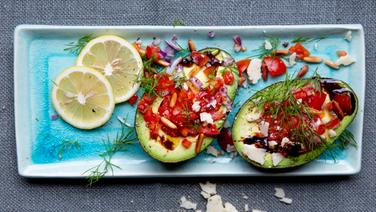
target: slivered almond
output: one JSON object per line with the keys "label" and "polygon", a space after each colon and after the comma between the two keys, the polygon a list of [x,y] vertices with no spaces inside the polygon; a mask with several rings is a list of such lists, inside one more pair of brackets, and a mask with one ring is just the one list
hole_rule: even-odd
{"label": "slivered almond", "polygon": [[172,108],[175,106],[177,98],[177,94],[175,91],[172,95],[169,106]]}
{"label": "slivered almond", "polygon": [[309,68],[308,65],[304,65],[300,70],[297,75],[298,79],[299,78],[305,77],[304,76],[308,71]]}
{"label": "slivered almond", "polygon": [[240,50],[243,52],[244,52],[248,49],[246,47],[242,46]]}
{"label": "slivered almond", "polygon": [[289,54],[289,51],[287,50],[276,50],[272,53],[279,55],[285,55]]}
{"label": "slivered almond", "polygon": [[188,41],[188,46],[191,52],[196,51],[196,47],[192,40],[190,38]]}
{"label": "slivered almond", "polygon": [[165,117],[161,117],[161,122],[167,126],[168,127],[172,129],[177,129],[177,126],[172,122],[166,118]]}
{"label": "slivered almond", "polygon": [[332,61],[327,59],[326,60],[325,58],[324,63],[331,68],[335,69],[339,69],[339,66]]}
{"label": "slivered almond", "polygon": [[338,57],[345,56],[347,55],[347,52],[343,50],[339,50],[336,52]]}
{"label": "slivered almond", "polygon": [[170,64],[170,63],[164,60],[157,60],[156,63],[164,67],[168,67]]}
{"label": "slivered almond", "polygon": [[322,58],[315,56],[307,56],[309,57],[305,57],[304,56],[303,61],[311,63],[320,63],[322,62]]}
{"label": "slivered almond", "polygon": [[188,77],[191,78],[197,74],[200,70],[200,67],[195,65],[194,68],[193,67],[189,73],[188,72]]}
{"label": "slivered almond", "polygon": [[196,94],[199,93],[199,89],[194,85],[192,85],[194,84],[190,82],[186,82],[188,86],[192,91],[192,92]]}
{"label": "slivered almond", "polygon": [[197,140],[195,148],[195,153],[198,154],[201,152],[202,143],[203,143],[204,134],[200,133],[202,134],[199,134],[198,140]]}

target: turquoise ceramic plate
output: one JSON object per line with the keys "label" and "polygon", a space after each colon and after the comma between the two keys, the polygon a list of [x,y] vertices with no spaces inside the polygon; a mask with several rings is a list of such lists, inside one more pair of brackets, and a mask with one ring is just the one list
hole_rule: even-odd
{"label": "turquoise ceramic plate", "polygon": [[[190,38],[194,40],[198,48],[211,47],[220,47],[233,54],[237,60],[250,54],[250,50],[258,48],[267,37],[279,37],[282,41],[289,40],[299,36],[319,37],[325,35],[330,35],[325,39],[317,43],[317,48],[313,48],[314,42],[308,44],[314,55],[322,56],[336,60],[336,49],[342,49],[347,51],[356,58],[357,62],[350,66],[337,70],[331,70],[323,64],[318,65],[319,73],[323,76],[344,80],[354,89],[359,99],[359,112],[349,128],[354,135],[358,144],[357,148],[349,148],[344,151],[332,150],[336,158],[335,162],[328,152],[309,164],[287,172],[273,173],[267,173],[256,169],[239,157],[233,159],[228,155],[213,157],[203,152],[197,157],[184,163],[172,165],[165,165],[149,157],[137,143],[129,147],[128,151],[116,154],[113,162],[122,169],[115,169],[112,176],[119,177],[148,177],[152,176],[163,177],[190,176],[272,176],[323,175],[347,175],[359,173],[361,165],[361,156],[364,98],[365,90],[365,66],[364,37],[362,25],[320,25],[286,26],[189,27],[149,26],[108,26],[102,27],[80,26],[54,26],[22,25],[15,28],[14,47],[14,73],[16,136],[17,142],[18,168],[20,175],[30,177],[85,177],[84,172],[101,161],[98,155],[104,149],[102,141],[108,135],[113,138],[121,127],[116,116],[126,117],[127,113],[132,124],[136,108],[126,104],[118,105],[110,121],[102,127],[91,131],[77,130],[60,119],[52,120],[51,116],[56,113],[53,108],[50,99],[52,81],[60,71],[69,66],[74,65],[76,56],[64,50],[67,43],[75,41],[83,35],[91,33],[95,35],[112,34],[120,35],[130,41],[135,41],[139,36],[146,43],[151,42],[152,38],[170,39],[172,35],[176,34],[181,44],[186,46],[186,40]],[[236,96],[234,109],[228,118],[231,123],[240,105],[257,90],[277,81],[283,80],[284,77],[278,77],[247,88],[241,88]],[[65,152],[59,160],[59,146],[63,140],[80,141],[81,149],[72,149]],[[232,36],[239,34],[248,50],[244,53],[234,53]],[[348,42],[343,38],[348,30],[352,31],[352,41]],[[217,34],[213,40],[207,36],[208,31],[213,31]],[[288,71],[294,72],[301,66],[297,65]],[[311,65],[310,70],[314,70],[317,65]]]}

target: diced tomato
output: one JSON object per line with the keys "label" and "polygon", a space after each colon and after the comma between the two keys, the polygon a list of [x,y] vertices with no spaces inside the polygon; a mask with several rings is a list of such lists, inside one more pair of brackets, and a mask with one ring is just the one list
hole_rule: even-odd
{"label": "diced tomato", "polygon": [[211,77],[215,77],[216,75],[216,71],[217,67],[213,66],[208,66],[210,67],[206,67],[203,72],[206,76],[210,78]]}
{"label": "diced tomato", "polygon": [[185,137],[189,135],[195,135],[195,130],[193,128],[189,127],[184,127],[180,128],[180,131],[181,135]]}
{"label": "diced tomato", "polygon": [[264,63],[265,63],[267,70],[270,74],[273,77],[278,76],[284,74],[287,70],[285,63],[278,57],[266,56],[268,57],[264,57],[263,62]]}
{"label": "diced tomato", "polygon": [[338,103],[344,113],[349,114],[351,114],[352,111],[351,98],[350,94],[347,92],[343,93],[335,93],[333,99],[334,100]]}
{"label": "diced tomato", "polygon": [[191,55],[193,62],[200,67],[204,66],[205,65],[209,62],[210,58],[206,55],[199,52],[192,52]]}
{"label": "diced tomato", "polygon": [[212,124],[208,124],[207,126],[200,126],[198,130],[199,133],[202,133],[209,136],[212,136],[220,134],[220,132],[216,126]]}
{"label": "diced tomato", "polygon": [[225,84],[228,85],[232,85],[234,81],[234,76],[232,72],[228,70],[224,72],[223,75],[223,79]]}
{"label": "diced tomato", "polygon": [[215,121],[216,121],[224,118],[226,114],[222,111],[221,110],[219,111],[214,112],[216,113],[211,114],[214,122]]}
{"label": "diced tomato", "polygon": [[297,117],[293,116],[292,116],[290,117],[289,118],[288,123],[288,127],[291,128],[295,128],[297,127],[299,123],[299,119]]}
{"label": "diced tomato", "polygon": [[338,127],[340,123],[340,120],[336,118],[336,119],[331,120],[330,122],[325,125],[326,128],[333,129]]}
{"label": "diced tomato", "polygon": [[294,94],[295,99],[300,99],[305,100],[307,97],[307,93],[305,91],[301,90],[300,90],[296,92],[294,92],[293,96]]}
{"label": "diced tomato", "polygon": [[153,57],[155,61],[159,60],[160,58],[160,48],[157,46],[152,45],[148,45],[146,48],[146,57],[149,59]]}
{"label": "diced tomato", "polygon": [[297,58],[302,59],[305,57],[307,57],[311,54],[310,53],[301,43],[296,43],[295,45],[289,48],[290,55],[291,54],[296,53]]}
{"label": "diced tomato", "polygon": [[247,58],[245,59],[243,59],[236,62],[238,70],[239,76],[242,76],[243,72],[246,71],[249,65],[251,60]]}
{"label": "diced tomato", "polygon": [[175,84],[174,80],[170,79],[168,75],[167,74],[163,74],[159,76],[158,83],[156,87],[157,92],[161,95],[164,96],[165,96],[174,92],[176,92]]}
{"label": "diced tomato", "polygon": [[144,116],[144,118],[146,122],[158,122],[159,120],[159,118],[157,114],[154,114],[151,108],[150,108],[143,114]]}
{"label": "diced tomato", "polygon": [[219,136],[218,137],[218,142],[220,146],[222,149],[222,150],[226,151],[227,150],[227,146],[230,145],[234,145],[231,132],[228,128],[223,128],[221,131]]}
{"label": "diced tomato", "polygon": [[262,63],[261,69],[262,73],[262,77],[265,82],[268,78],[268,69],[265,63]]}
{"label": "diced tomato", "polygon": [[139,111],[143,114],[146,112],[149,107],[153,102],[153,99],[148,95],[144,95],[140,101],[137,107]]}
{"label": "diced tomato", "polygon": [[331,101],[329,102],[325,105],[325,108],[330,111],[333,110],[333,102]]}
{"label": "diced tomato", "polygon": [[191,146],[192,142],[187,139],[183,139],[182,144],[183,147],[187,149]]}
{"label": "diced tomato", "polygon": [[319,125],[316,129],[316,133],[320,135],[324,134],[325,133],[325,129],[324,125]]}
{"label": "diced tomato", "polygon": [[172,129],[164,125],[161,125],[161,130],[167,134],[173,137],[179,137],[180,135],[179,131],[175,129]]}
{"label": "diced tomato", "polygon": [[322,106],[325,101],[327,95],[324,93],[320,93],[318,92],[308,98],[307,102],[308,106],[317,110],[321,110],[322,108]]}
{"label": "diced tomato", "polygon": [[133,96],[128,100],[129,104],[133,106],[136,102],[138,98],[138,97],[139,96],[135,95]]}

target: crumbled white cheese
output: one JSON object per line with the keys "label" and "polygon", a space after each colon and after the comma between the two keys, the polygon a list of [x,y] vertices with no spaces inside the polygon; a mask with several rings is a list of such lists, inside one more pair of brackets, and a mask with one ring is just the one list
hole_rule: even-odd
{"label": "crumbled white cheese", "polygon": [[205,184],[203,183],[199,183],[200,187],[201,187],[202,191],[206,192],[208,194],[213,195],[217,193],[216,188],[216,184],[210,183],[208,180]]}
{"label": "crumbled white cheese", "polygon": [[238,212],[238,211],[231,203],[227,202],[226,202],[224,206],[224,212]]}
{"label": "crumbled white cheese", "polygon": [[287,204],[291,204],[292,203],[292,199],[285,197],[284,197],[280,199],[280,201]]}
{"label": "crumbled white cheese", "polygon": [[244,150],[243,152],[249,159],[262,165],[265,163],[265,158],[264,158],[266,153],[266,149],[262,148],[257,148],[253,143],[252,145],[244,144]]}
{"label": "crumbled white cheese", "polygon": [[296,103],[297,101],[297,104],[301,104],[302,103],[302,99],[298,98],[300,99],[297,99]]}
{"label": "crumbled white cheese", "polygon": [[339,66],[342,65],[346,66],[351,65],[351,64],[356,62],[355,58],[348,54],[347,55],[339,57],[335,63],[335,64]]}
{"label": "crumbled white cheese", "polygon": [[257,120],[261,117],[261,113],[255,112],[251,112],[253,113],[249,113],[246,117],[246,119],[248,122],[252,122]]}
{"label": "crumbled white cheese", "polygon": [[275,187],[275,192],[274,196],[278,198],[284,198],[285,197],[285,193],[283,189],[278,187]]}
{"label": "crumbled white cheese", "polygon": [[207,107],[211,107],[215,108],[217,103],[217,102],[214,98],[213,100],[208,103],[210,104],[207,104]]}
{"label": "crumbled white cheese", "polygon": [[352,31],[350,30],[346,32],[344,39],[349,42],[351,42],[352,38]]}
{"label": "crumbled white cheese", "polygon": [[276,166],[285,158],[282,154],[278,153],[272,153],[272,161],[274,166]]}
{"label": "crumbled white cheese", "polygon": [[192,109],[195,113],[196,112],[200,111],[201,108],[200,103],[199,101],[195,101],[192,105]]}
{"label": "crumbled white cheese", "polygon": [[289,67],[290,67],[296,64],[295,59],[296,61],[296,55],[297,55],[295,52],[289,56]]}
{"label": "crumbled white cheese", "polygon": [[222,201],[221,196],[217,195],[213,195],[215,196],[210,197],[207,202],[206,208],[206,212],[219,212],[224,210],[223,204]]}
{"label": "crumbled white cheese", "polygon": [[329,129],[328,132],[330,138],[332,138],[336,136],[337,135],[336,131],[332,130],[334,129]]}
{"label": "crumbled white cheese", "polygon": [[314,49],[317,50],[318,50],[318,42],[315,42],[314,45]]}
{"label": "crumbled white cheese", "polygon": [[202,190],[200,194],[206,199],[208,199],[212,196],[211,195],[203,191]]}
{"label": "crumbled white cheese", "polygon": [[244,199],[248,199],[249,198],[246,194],[242,194],[242,198]]}
{"label": "crumbled white cheese", "polygon": [[268,146],[272,148],[278,145],[278,143],[276,141],[272,140],[270,141],[268,141]]}
{"label": "crumbled white cheese", "polygon": [[201,122],[205,122],[209,124],[213,124],[214,122],[212,117],[211,114],[210,114],[206,112],[202,112],[204,113],[200,113],[200,118]]}
{"label": "crumbled white cheese", "polygon": [[226,148],[226,152],[230,153],[231,152],[236,152],[236,149],[234,145],[227,144]]}
{"label": "crumbled white cheese", "polygon": [[249,207],[248,204],[245,204],[244,209],[245,212],[248,212],[249,211]]}
{"label": "crumbled white cheese", "polygon": [[282,140],[281,145],[283,147],[291,141],[286,137],[285,136]]}
{"label": "crumbled white cheese", "polygon": [[182,87],[184,90],[188,90],[188,86],[187,83],[183,83],[182,86]]}
{"label": "crumbled white cheese", "polygon": [[180,200],[181,201],[180,206],[180,207],[188,210],[191,209],[195,210],[197,207],[197,203],[194,203],[188,200],[187,200],[185,196],[182,196]]}
{"label": "crumbled white cheese", "polygon": [[269,122],[263,121],[261,121],[259,125],[260,130],[261,134],[265,135],[263,136],[268,136],[268,132],[269,126],[270,125]]}
{"label": "crumbled white cheese", "polygon": [[271,50],[273,47],[271,43],[267,40],[264,42],[264,48],[267,50]]}
{"label": "crumbled white cheese", "polygon": [[259,58],[256,58],[252,59],[247,69],[248,80],[253,84],[256,84],[261,77],[262,76],[261,73],[262,60],[258,59]]}
{"label": "crumbled white cheese", "polygon": [[211,155],[215,157],[218,157],[216,156],[220,155],[220,151],[218,151],[215,147],[211,146],[208,146],[206,150],[206,153]]}

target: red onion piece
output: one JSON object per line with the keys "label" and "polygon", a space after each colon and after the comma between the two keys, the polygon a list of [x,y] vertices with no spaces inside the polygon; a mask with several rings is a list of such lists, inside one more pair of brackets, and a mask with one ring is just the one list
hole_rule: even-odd
{"label": "red onion piece", "polygon": [[171,39],[172,41],[176,41],[178,39],[176,34],[173,34]]}
{"label": "red onion piece", "polygon": [[178,64],[182,61],[182,57],[179,57],[175,59],[170,66],[170,67],[167,68],[166,71],[167,74],[170,74],[174,71]]}
{"label": "red onion piece", "polygon": [[160,46],[159,45],[161,42],[161,40],[157,38],[152,41],[152,45],[156,46]]}
{"label": "red onion piece", "polygon": [[53,114],[52,116],[51,114],[51,120],[53,120],[53,121],[58,119],[58,115],[57,114]]}
{"label": "red onion piece", "polygon": [[240,36],[239,35],[235,35],[233,38],[235,44],[239,46],[242,46],[242,41]]}
{"label": "red onion piece", "polygon": [[232,57],[228,57],[224,59],[223,65],[226,66],[227,66],[233,63],[234,61]]}
{"label": "red onion piece", "polygon": [[208,34],[209,39],[210,38],[214,38],[215,36],[215,32],[213,31],[209,31]]}
{"label": "red onion piece", "polygon": [[165,40],[166,44],[172,48],[177,51],[181,51],[181,49],[178,45],[171,41]]}
{"label": "red onion piece", "polygon": [[201,89],[202,87],[202,83],[195,77],[191,77],[190,80],[198,89]]}

